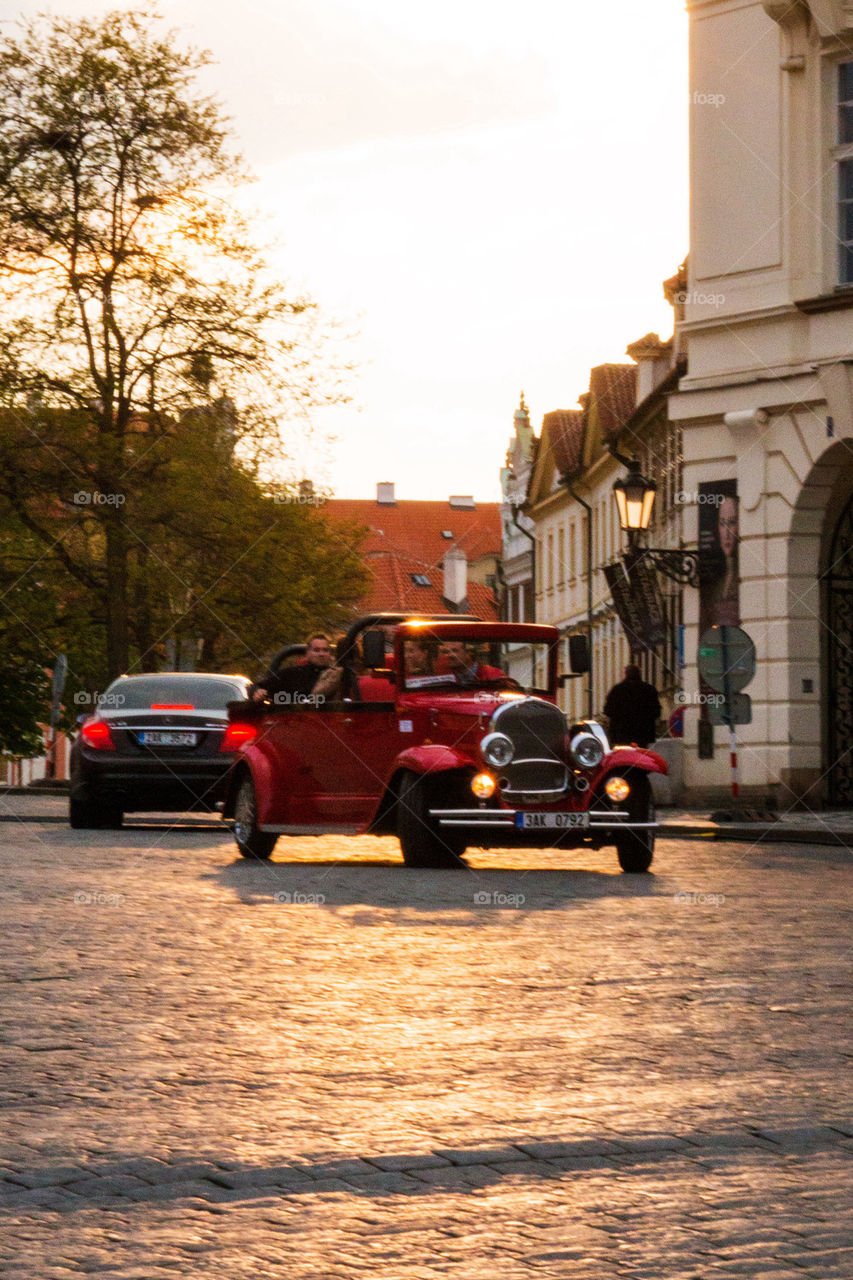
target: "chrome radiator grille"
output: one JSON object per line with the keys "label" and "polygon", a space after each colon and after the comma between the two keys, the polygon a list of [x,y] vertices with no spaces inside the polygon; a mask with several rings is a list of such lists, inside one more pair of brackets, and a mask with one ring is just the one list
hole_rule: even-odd
{"label": "chrome radiator grille", "polygon": [[514,752],[513,760],[499,771],[499,782],[502,796],[510,802],[522,795],[544,799],[555,798],[567,791],[568,773],[564,758],[566,723],[562,712],[552,704],[532,698],[506,703],[492,716],[492,729],[506,735],[513,742]]}

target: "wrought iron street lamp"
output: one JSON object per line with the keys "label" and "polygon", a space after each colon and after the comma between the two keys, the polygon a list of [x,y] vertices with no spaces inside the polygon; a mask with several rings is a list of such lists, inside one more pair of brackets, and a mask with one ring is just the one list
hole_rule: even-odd
{"label": "wrought iron street lamp", "polygon": [[698,553],[675,549],[648,548],[639,543],[639,535],[649,528],[657,486],[642,475],[638,458],[626,458],[613,451],[614,457],[628,468],[628,475],[617,480],[613,485],[614,496],[616,500],[621,528],[628,534],[628,553],[625,560],[634,561],[642,558],[648,559],[655,568],[670,580],[695,587],[699,585]]}

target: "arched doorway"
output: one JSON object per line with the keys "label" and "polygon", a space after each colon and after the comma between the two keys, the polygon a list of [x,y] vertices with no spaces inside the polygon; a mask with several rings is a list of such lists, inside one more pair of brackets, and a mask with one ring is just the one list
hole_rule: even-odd
{"label": "arched doorway", "polygon": [[822,579],[825,587],[826,665],[828,703],[827,766],[828,802],[836,806],[853,806],[853,495],[848,500],[835,526]]}

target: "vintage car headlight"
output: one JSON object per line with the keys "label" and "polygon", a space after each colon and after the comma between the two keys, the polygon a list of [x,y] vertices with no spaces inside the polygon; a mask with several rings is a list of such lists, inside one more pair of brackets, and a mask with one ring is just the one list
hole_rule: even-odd
{"label": "vintage car headlight", "polygon": [[570,748],[572,757],[579,766],[586,769],[593,769],[600,763],[604,754],[604,749],[598,738],[590,733],[585,732],[577,734],[571,741]]}
{"label": "vintage car headlight", "polygon": [[488,763],[498,768],[503,768],[512,761],[514,754],[514,746],[509,737],[499,732],[493,732],[484,737],[480,744],[481,753]]}
{"label": "vintage car headlight", "polygon": [[488,774],[484,773],[478,773],[471,781],[471,790],[478,799],[483,800],[491,798],[495,791],[496,787],[495,779]]}
{"label": "vintage car headlight", "polygon": [[615,776],[607,779],[605,786],[605,790],[609,798],[616,803],[620,803],[626,799],[629,794],[631,789],[629,783],[623,778]]}

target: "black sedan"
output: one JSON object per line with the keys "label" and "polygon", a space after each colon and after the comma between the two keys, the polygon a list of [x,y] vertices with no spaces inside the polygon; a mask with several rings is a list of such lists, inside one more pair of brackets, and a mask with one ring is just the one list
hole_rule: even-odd
{"label": "black sedan", "polygon": [[221,801],[226,774],[249,729],[238,724],[229,727],[227,703],[246,699],[250,681],[242,676],[202,673],[159,673],[119,677],[99,700],[98,713],[83,723],[71,751],[69,821],[73,828],[120,827],[126,811],[214,811]]}

